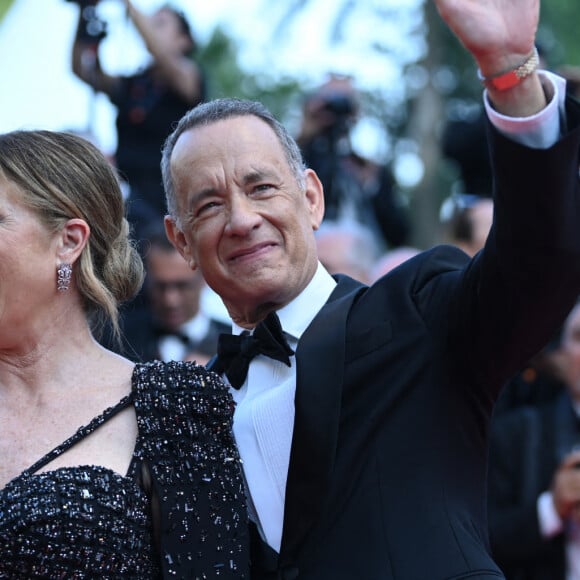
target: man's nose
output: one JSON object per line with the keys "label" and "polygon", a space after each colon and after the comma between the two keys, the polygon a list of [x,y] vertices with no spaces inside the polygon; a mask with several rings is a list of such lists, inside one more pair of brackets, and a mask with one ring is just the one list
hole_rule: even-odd
{"label": "man's nose", "polygon": [[181,302],[183,293],[175,286],[168,286],[164,293],[163,299],[166,305],[173,306],[177,305]]}
{"label": "man's nose", "polygon": [[249,231],[253,229],[259,225],[261,218],[252,200],[245,194],[234,196],[231,202],[229,210],[227,229],[231,234],[244,235]]}

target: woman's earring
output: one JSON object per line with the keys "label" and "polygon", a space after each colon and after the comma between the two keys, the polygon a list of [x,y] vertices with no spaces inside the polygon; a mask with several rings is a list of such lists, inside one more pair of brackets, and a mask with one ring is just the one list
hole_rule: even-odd
{"label": "woman's earring", "polygon": [[72,266],[67,263],[63,263],[58,266],[57,271],[57,291],[66,291],[69,289],[72,273]]}

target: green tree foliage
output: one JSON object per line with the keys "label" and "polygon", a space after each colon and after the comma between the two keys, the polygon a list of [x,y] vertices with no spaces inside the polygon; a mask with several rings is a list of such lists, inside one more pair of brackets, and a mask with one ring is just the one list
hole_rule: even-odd
{"label": "green tree foliage", "polygon": [[269,75],[265,72],[259,74],[243,70],[238,59],[238,47],[235,41],[224,32],[221,28],[217,27],[206,45],[200,48],[197,58],[205,72],[208,83],[208,98],[235,97],[262,101],[279,119],[287,119],[289,110],[294,108],[301,91],[300,84],[297,79],[287,78],[280,78]]}
{"label": "green tree foliage", "polygon": [[578,26],[580,22],[580,3],[576,0],[549,0],[541,3],[541,9],[540,26],[537,39],[545,50],[547,62],[550,67],[555,69],[564,64],[580,66],[580,36],[578,32]]}
{"label": "green tree foliage", "polygon": [[0,23],[7,12],[13,2],[13,0],[0,0]]}

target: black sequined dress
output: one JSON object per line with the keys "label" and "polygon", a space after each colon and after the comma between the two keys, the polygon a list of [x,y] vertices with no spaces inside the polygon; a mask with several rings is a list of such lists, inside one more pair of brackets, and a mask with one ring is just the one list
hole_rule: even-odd
{"label": "black sequined dress", "polygon": [[[215,375],[191,363],[168,363],[154,362],[135,366],[131,394],[95,419],[0,490],[0,578],[20,579],[159,578],[248,578],[248,534],[244,490],[239,460],[231,432],[232,400],[226,388]],[[128,473],[124,476],[102,467],[88,465],[37,472],[131,403],[135,406],[138,424],[138,437]]]}

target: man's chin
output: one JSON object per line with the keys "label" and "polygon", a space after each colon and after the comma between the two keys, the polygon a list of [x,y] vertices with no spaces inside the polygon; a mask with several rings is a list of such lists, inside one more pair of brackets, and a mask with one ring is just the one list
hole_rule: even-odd
{"label": "man's chin", "polygon": [[161,324],[162,328],[163,328],[169,333],[176,333],[180,331],[181,327],[186,321],[181,317],[177,318],[165,319]]}

